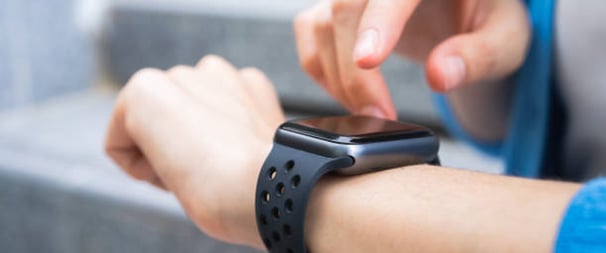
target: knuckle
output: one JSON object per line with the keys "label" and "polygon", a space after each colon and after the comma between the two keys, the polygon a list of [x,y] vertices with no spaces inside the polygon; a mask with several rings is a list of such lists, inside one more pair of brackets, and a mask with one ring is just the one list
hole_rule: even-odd
{"label": "knuckle", "polygon": [[189,66],[183,65],[177,65],[168,70],[168,73],[171,75],[181,75],[189,73],[193,71],[193,68]]}
{"label": "knuckle", "polygon": [[147,181],[150,179],[146,175],[142,173],[138,173],[132,170],[134,169],[131,168],[129,169],[126,170],[126,171],[129,175],[130,176],[135,179],[142,181]]}
{"label": "knuckle", "polygon": [[314,54],[303,54],[305,55],[300,55],[299,62],[300,66],[311,75],[317,75],[320,68],[320,61],[318,55]]}
{"label": "knuckle", "polygon": [[121,92],[118,98],[118,101],[121,101],[125,108],[129,108],[129,105],[133,100],[137,100],[139,97],[147,95],[150,91],[151,87],[149,85],[165,78],[166,74],[164,71],[158,69],[150,68],[146,68],[138,71],[132,76],[130,80]]}
{"label": "knuckle", "polygon": [[200,60],[199,65],[200,66],[204,68],[213,67],[224,65],[228,62],[222,57],[215,55],[211,55],[213,54],[205,56]]}
{"label": "knuckle", "polygon": [[[112,160],[118,164],[119,164],[120,160],[120,157],[115,153],[118,152],[111,142],[110,142],[109,138],[106,137],[104,145],[104,151],[107,156]],[[120,165],[119,167],[122,169],[122,168]]]}
{"label": "knuckle", "polygon": [[155,100],[153,86],[147,85],[152,81],[153,76],[142,75],[140,81],[130,83],[119,95],[116,102],[120,105],[120,108],[123,112],[123,119],[122,123],[126,132],[129,133],[136,133],[140,132],[139,115],[141,112],[142,108],[140,104],[150,100]]}
{"label": "knuckle", "polygon": [[248,76],[251,76],[255,78],[264,78],[265,76],[262,71],[257,68],[251,67],[246,67],[240,70],[241,74]]}
{"label": "knuckle", "polygon": [[361,79],[360,74],[355,74],[351,75],[349,74],[343,73],[339,76],[341,76],[341,85],[343,90],[346,95],[355,97],[364,96],[368,91],[369,93],[369,86],[365,85],[362,78]]}
{"label": "knuckle", "polygon": [[363,85],[358,81],[354,79],[350,78],[342,78],[342,85],[346,93],[350,93],[362,91],[364,90],[365,86]]}
{"label": "knuckle", "polygon": [[134,73],[127,85],[140,85],[141,83],[145,83],[151,80],[153,80],[160,76],[163,76],[165,73],[161,70],[153,68],[144,68]]}
{"label": "knuckle", "polygon": [[329,14],[331,13],[320,13],[316,18],[314,24],[314,32],[320,36],[327,33],[332,33],[333,26],[332,19],[332,15]]}

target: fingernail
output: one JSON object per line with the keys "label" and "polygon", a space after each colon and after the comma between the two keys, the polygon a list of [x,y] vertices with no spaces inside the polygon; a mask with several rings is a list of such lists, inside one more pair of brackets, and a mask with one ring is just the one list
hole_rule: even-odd
{"label": "fingernail", "polygon": [[357,60],[366,58],[376,53],[378,45],[379,39],[379,35],[377,29],[368,29],[361,34],[356,44],[354,52],[354,59]]}
{"label": "fingernail", "polygon": [[466,68],[465,63],[461,57],[455,56],[450,56],[444,60],[444,68],[443,68],[445,76],[446,76],[445,81],[445,86],[446,90],[450,90],[459,86],[460,86],[465,79],[466,72]]}
{"label": "fingernail", "polygon": [[369,105],[362,108],[359,112],[361,115],[372,116],[380,118],[386,118],[386,116],[378,107],[373,105]]}

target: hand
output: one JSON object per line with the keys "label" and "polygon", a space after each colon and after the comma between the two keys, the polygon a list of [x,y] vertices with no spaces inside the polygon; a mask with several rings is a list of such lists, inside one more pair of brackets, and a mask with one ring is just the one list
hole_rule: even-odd
{"label": "hand", "polygon": [[141,70],[134,75],[118,96],[115,109],[109,127],[105,146],[107,153],[122,169],[135,178],[149,182],[174,193],[191,219],[207,234],[225,241],[262,247],[255,224],[254,211],[254,195],[257,176],[264,159],[270,151],[274,131],[284,118],[272,84],[260,71],[250,68],[238,70],[221,58],[210,56],[201,60],[195,67],[177,66],[165,72],[152,69]]}
{"label": "hand", "polygon": [[425,64],[426,76],[429,84],[434,91],[444,92],[473,83],[503,79],[519,67],[523,62],[530,35],[528,19],[524,8],[519,0],[405,0],[332,0],[320,2],[312,8],[299,14],[295,20],[294,26],[300,63],[306,72],[349,110],[359,114],[368,114],[380,117],[395,118],[396,113],[382,75],[378,67],[394,50],[399,54]]}

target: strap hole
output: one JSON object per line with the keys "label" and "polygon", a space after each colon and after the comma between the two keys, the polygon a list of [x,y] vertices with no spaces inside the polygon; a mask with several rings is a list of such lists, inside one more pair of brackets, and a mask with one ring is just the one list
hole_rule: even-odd
{"label": "strap hole", "polygon": [[294,176],[291,180],[291,187],[294,189],[298,187],[300,183],[301,179],[299,175]]}
{"label": "strap hole", "polygon": [[278,232],[274,231],[272,234],[273,239],[275,242],[279,242],[281,238],[280,239],[280,234]]}
{"label": "strap hole", "polygon": [[296,163],[292,160],[288,161],[284,166],[286,174],[287,173],[288,173],[294,168],[295,164]]}
{"label": "strap hole", "polygon": [[264,238],[263,240],[265,245],[267,248],[267,249],[271,249],[271,242],[268,238]]}
{"label": "strap hole", "polygon": [[278,197],[282,196],[285,192],[285,188],[286,188],[283,183],[279,183],[278,185],[277,183],[276,190],[276,194]]}
{"label": "strap hole", "polygon": [[269,192],[267,191],[262,191],[261,196],[262,201],[263,199],[263,203],[269,203],[271,199],[271,196]]}
{"label": "strap hole", "polygon": [[271,167],[268,173],[269,178],[270,180],[274,180],[275,179],[277,175],[277,171],[275,167]]}
{"label": "strap hole", "polygon": [[281,214],[279,209],[278,207],[274,207],[272,210],[272,215],[276,220],[280,219]]}
{"label": "strap hole", "polygon": [[284,208],[287,213],[290,213],[294,211],[293,201],[290,199],[286,200],[286,201],[284,205]]}
{"label": "strap hole", "polygon": [[283,227],[283,232],[286,236],[290,236],[292,235],[292,231],[290,226],[286,224]]}
{"label": "strap hole", "polygon": [[259,219],[261,223],[261,224],[266,225],[267,225],[267,219],[265,215],[261,215]]}

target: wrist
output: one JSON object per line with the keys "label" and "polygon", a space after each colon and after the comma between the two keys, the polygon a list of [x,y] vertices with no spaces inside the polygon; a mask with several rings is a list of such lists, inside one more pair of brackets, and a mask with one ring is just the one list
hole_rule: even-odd
{"label": "wrist", "polygon": [[[246,163],[245,175],[243,175],[240,187],[237,187],[236,201],[234,206],[225,205],[225,210],[233,210],[233,212],[225,212],[226,216],[223,219],[228,232],[232,238],[236,239],[236,243],[243,244],[260,249],[265,249],[257,228],[257,223],[255,212],[255,192],[258,176],[264,162],[271,150],[272,146],[271,140],[267,141],[262,141],[256,144],[254,150]],[[239,207],[234,209],[233,206]]]}
{"label": "wrist", "polygon": [[229,166],[222,169],[222,173],[211,178],[204,175],[203,170],[198,168],[196,173],[183,180],[184,184],[179,192],[175,192],[191,220],[204,232],[211,237],[230,243],[244,245],[262,249],[263,245],[257,232],[254,210],[254,203],[256,180],[260,169],[271,148],[271,141],[255,141],[243,148],[237,149],[243,152],[230,153],[230,157],[214,158],[218,161],[222,159]]}
{"label": "wrist", "polygon": [[322,179],[312,193],[305,223],[306,242],[311,252],[423,252],[484,252],[507,248],[517,252],[548,252],[562,215],[574,193],[578,191],[578,185],[559,182],[540,181],[498,176],[462,170],[449,169],[427,165],[417,165],[351,177],[330,176]]}

